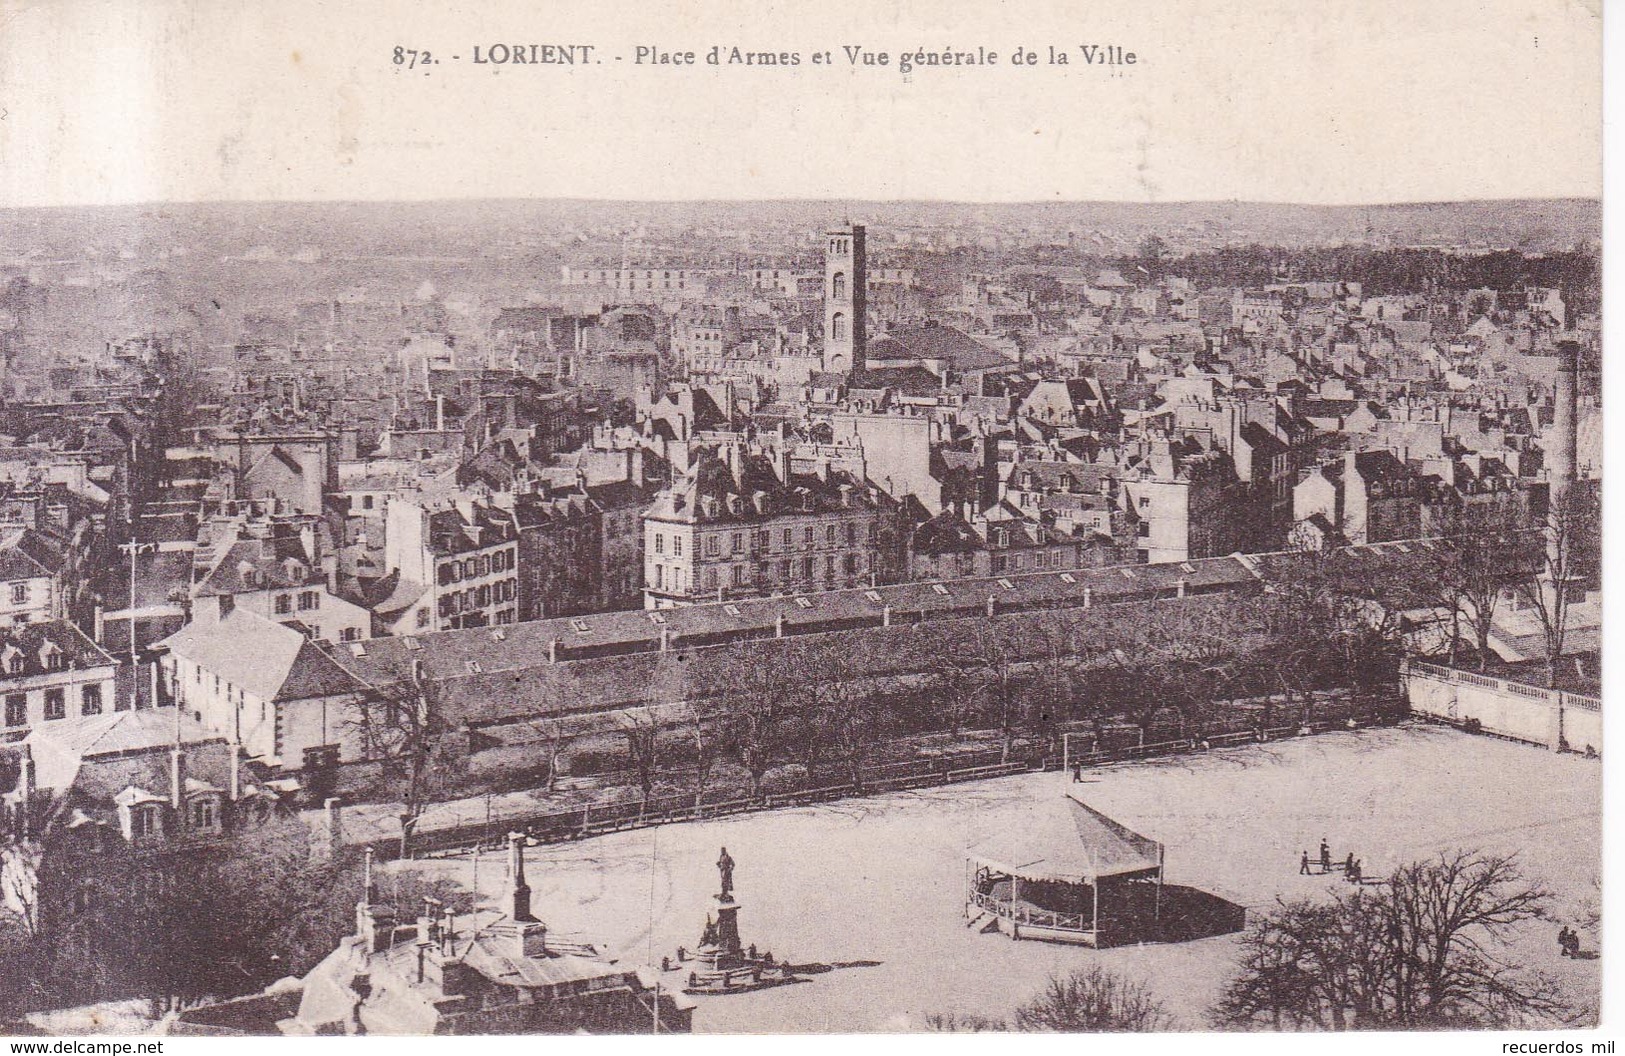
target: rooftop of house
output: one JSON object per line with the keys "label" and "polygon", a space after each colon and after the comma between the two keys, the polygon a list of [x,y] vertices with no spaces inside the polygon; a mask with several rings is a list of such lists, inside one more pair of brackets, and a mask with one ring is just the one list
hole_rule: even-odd
{"label": "rooftop of house", "polygon": [[76,670],[115,666],[117,661],[66,619],[26,623],[0,628],[0,683],[8,678],[31,677],[61,670]]}
{"label": "rooftop of house", "polygon": [[52,577],[62,572],[67,562],[61,544],[56,540],[33,528],[23,527],[0,526],[0,580],[20,580],[39,577]]}
{"label": "rooftop of house", "polygon": [[159,643],[174,655],[185,658],[262,701],[275,702],[324,697],[364,691],[369,687],[298,630],[234,606],[217,620],[194,620]]}
{"label": "rooftop of house", "polygon": [[891,331],[868,343],[866,354],[869,361],[882,365],[890,361],[933,361],[943,363],[948,369],[958,372],[1013,368],[1017,365],[1004,355],[971,337],[955,327],[943,325],[928,325]]}
{"label": "rooftop of house", "polygon": [[780,515],[828,513],[850,508],[872,508],[876,502],[866,482],[845,470],[831,467],[814,473],[788,472],[782,479],[768,454],[741,452],[736,447],[726,454],[707,448],[698,452],[689,470],[656,496],[646,517],[657,521],[718,524],[753,524]]}

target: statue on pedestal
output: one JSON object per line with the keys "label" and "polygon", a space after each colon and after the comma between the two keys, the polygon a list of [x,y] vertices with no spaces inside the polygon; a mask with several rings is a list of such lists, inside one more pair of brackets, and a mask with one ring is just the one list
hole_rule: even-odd
{"label": "statue on pedestal", "polygon": [[720,879],[720,890],[713,898],[697,949],[692,951],[678,947],[677,965],[690,964],[686,992],[700,994],[728,993],[800,981],[783,963],[776,963],[770,952],[759,955],[755,944],[746,947],[741,940],[738,917],[743,906],[734,898],[734,861],[724,846],[716,863]]}
{"label": "statue on pedestal", "polygon": [[723,847],[717,864],[721,878],[720,899],[726,901],[730,899],[733,891],[733,881],[734,861],[728,853],[726,847]]}

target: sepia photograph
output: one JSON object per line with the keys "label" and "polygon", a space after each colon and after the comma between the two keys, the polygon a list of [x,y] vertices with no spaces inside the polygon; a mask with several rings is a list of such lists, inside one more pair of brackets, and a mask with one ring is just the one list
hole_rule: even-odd
{"label": "sepia photograph", "polygon": [[[1394,1032],[1512,1032],[1528,1052],[1608,1052],[1603,991],[1603,10],[1579,0],[1258,0],[621,4],[141,0],[0,0],[0,997],[11,1053],[228,1051],[255,1038],[468,1035],[1019,1035]],[[59,1047],[114,1036],[126,1049]]]}

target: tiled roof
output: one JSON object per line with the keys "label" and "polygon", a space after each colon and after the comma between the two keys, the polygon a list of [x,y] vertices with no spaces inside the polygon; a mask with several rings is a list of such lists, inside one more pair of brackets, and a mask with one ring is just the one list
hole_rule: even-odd
{"label": "tiled roof", "polygon": [[255,696],[271,702],[329,696],[366,690],[366,686],[298,631],[242,609],[233,609],[217,623],[191,623],[159,643]]}
{"label": "tiled roof", "polygon": [[1240,559],[1229,557],[1177,563],[1045,572],[905,584],[685,606],[670,609],[622,611],[396,638],[375,638],[361,644],[362,655],[345,663],[359,676],[375,683],[388,682],[418,660],[429,679],[461,679],[471,676],[470,661],[495,692],[521,670],[547,664],[554,642],[561,660],[659,650],[663,632],[672,647],[709,644],[774,633],[781,619],[787,635],[825,630],[879,626],[888,608],[901,620],[920,613],[932,618],[984,613],[990,595],[1000,612],[1082,605],[1086,589],[1094,603],[1174,597],[1182,580],[1188,593],[1253,589],[1258,579]]}
{"label": "tiled roof", "polygon": [[961,371],[982,370],[1017,366],[1013,361],[954,327],[939,325],[889,331],[885,336],[869,342],[868,357],[873,360],[941,360],[951,369]]}
{"label": "tiled roof", "polygon": [[[71,623],[63,620],[23,624],[0,629],[0,684],[8,677],[26,677],[48,673],[46,656],[53,651],[59,652],[68,669],[79,669],[113,665],[117,662]],[[20,663],[20,671],[9,671],[9,663],[13,658]]]}

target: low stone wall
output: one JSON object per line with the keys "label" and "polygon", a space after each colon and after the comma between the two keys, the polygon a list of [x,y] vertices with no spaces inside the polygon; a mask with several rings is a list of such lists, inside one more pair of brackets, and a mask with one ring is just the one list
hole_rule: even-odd
{"label": "low stone wall", "polygon": [[1409,660],[1402,666],[1401,683],[1413,714],[1555,749],[1601,753],[1601,704],[1600,699],[1417,661]]}

